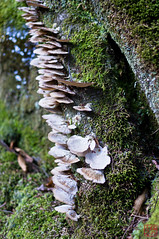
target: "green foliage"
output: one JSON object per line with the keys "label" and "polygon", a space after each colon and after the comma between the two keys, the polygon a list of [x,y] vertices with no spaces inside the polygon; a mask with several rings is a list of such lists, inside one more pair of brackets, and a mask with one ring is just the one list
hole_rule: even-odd
{"label": "green foliage", "polygon": [[17,11],[18,6],[20,6],[20,4],[14,0],[1,0],[0,3],[0,33],[2,29],[3,31],[3,27],[9,26],[13,26],[18,29],[21,28],[24,23],[24,21],[21,16],[21,12],[19,11]]}

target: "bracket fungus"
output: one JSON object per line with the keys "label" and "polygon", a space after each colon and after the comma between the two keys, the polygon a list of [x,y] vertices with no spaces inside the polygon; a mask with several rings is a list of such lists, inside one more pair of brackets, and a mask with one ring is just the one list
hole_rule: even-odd
{"label": "bracket fungus", "polygon": [[85,179],[92,181],[95,183],[97,183],[101,184],[105,183],[105,178],[103,172],[98,170],[94,170],[90,168],[79,168],[78,167],[77,172],[82,175]]}
{"label": "bracket fungus", "polygon": [[55,186],[53,189],[54,197],[59,201],[69,205],[74,205],[75,203],[74,199],[74,195],[69,193],[68,193],[59,187]]}
{"label": "bracket fungus", "polygon": [[107,153],[108,153],[107,147],[106,145],[103,149],[100,145],[99,147],[96,147],[93,151],[89,152],[85,155],[85,160],[87,164],[89,164],[92,169],[103,169],[108,165],[110,164],[110,158]]}
{"label": "bracket fungus", "polygon": [[57,145],[53,147],[52,147],[49,152],[49,154],[56,158],[62,158],[66,156],[66,155],[70,153],[70,151],[66,149],[66,148],[61,145]]}
{"label": "bracket fungus", "polygon": [[70,165],[66,164],[67,165],[61,164],[60,165],[52,169],[51,172],[54,176],[55,175],[66,174],[64,173],[70,170]]}
{"label": "bracket fungus", "polygon": [[81,160],[74,155],[70,153],[71,154],[68,154],[62,158],[60,158],[55,160],[56,163],[67,164],[72,164],[76,163],[80,161]]}
{"label": "bracket fungus", "polygon": [[91,143],[92,143],[93,138],[90,136],[86,136],[85,138],[77,135],[74,135],[70,137],[67,143],[67,145],[70,151],[78,156],[85,156],[86,152],[87,153]]}
{"label": "bracket fungus", "polygon": [[80,217],[80,215],[77,215],[75,211],[73,210],[74,208],[74,206],[68,205],[63,205],[55,207],[55,210],[61,213],[66,213],[66,217],[69,218],[74,221],[78,221],[78,220]]}
{"label": "bracket fungus", "polygon": [[[26,25],[30,28],[29,32],[31,36],[30,41],[37,44],[34,52],[38,56],[31,61],[31,65],[38,68],[38,75],[36,78],[39,84],[39,88],[37,93],[42,94],[43,98],[39,102],[40,106],[51,112],[51,114],[44,115],[42,116],[53,130],[48,135],[48,139],[56,145],[50,149],[49,154],[53,156],[58,166],[51,170],[51,172],[54,176],[52,178],[54,186],[52,190],[55,198],[59,201],[65,203],[65,205],[55,207],[55,210],[59,212],[65,213],[67,217],[74,221],[78,221],[80,216],[75,213],[75,196],[78,190],[76,181],[72,179],[70,174],[71,168],[71,164],[75,164],[81,160],[76,156],[85,156],[85,161],[89,164],[91,168],[78,168],[77,172],[84,176],[85,179],[90,180],[96,183],[105,183],[105,178],[103,172],[100,170],[105,168],[110,162],[110,158],[108,155],[106,145],[104,148],[100,147],[94,136],[89,135],[85,137],[74,135],[69,138],[69,135],[79,122],[81,119],[82,114],[80,112],[73,118],[68,121],[62,117],[61,104],[70,104],[75,102],[67,96],[69,95],[75,95],[74,87],[87,87],[92,85],[93,83],[78,82],[74,80],[70,80],[70,75],[65,66],[64,60],[65,56],[69,54],[68,47],[69,39],[59,39],[58,36],[60,29],[55,23],[52,28],[46,27],[44,23],[39,20],[40,19],[39,8],[49,8],[40,0],[16,0],[18,1],[25,1],[28,6],[18,8],[24,12],[23,17],[26,21]],[[74,109],[78,111],[88,112],[92,111],[90,102],[85,105],[73,106]]]}
{"label": "bracket fungus", "polygon": [[81,111],[88,111],[88,112],[92,111],[91,106],[90,108],[90,103],[88,103],[84,106],[85,105],[74,106],[72,107],[76,110]]}
{"label": "bracket fungus", "polygon": [[55,133],[51,132],[48,134],[48,139],[52,142],[62,145],[67,145],[68,137],[65,135],[59,133]]}
{"label": "bracket fungus", "polygon": [[78,190],[77,186],[77,182],[74,180],[68,177],[70,176],[67,175],[54,175],[52,178],[52,180],[54,184],[62,189],[68,193],[74,195],[76,194]]}

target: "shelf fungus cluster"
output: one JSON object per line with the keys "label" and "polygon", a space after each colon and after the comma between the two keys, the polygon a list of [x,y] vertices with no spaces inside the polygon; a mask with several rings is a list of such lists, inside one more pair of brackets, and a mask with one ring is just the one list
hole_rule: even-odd
{"label": "shelf fungus cluster", "polygon": [[[24,12],[23,16],[26,21],[27,26],[30,28],[29,32],[31,36],[30,41],[36,44],[36,48],[33,52],[38,56],[30,62],[32,65],[38,68],[38,75],[36,79],[39,83],[38,93],[43,95],[43,98],[39,101],[39,105],[49,111],[49,114],[42,115],[43,117],[51,128],[51,132],[47,135],[49,140],[54,143],[54,146],[50,149],[49,154],[53,156],[57,165],[51,172],[53,175],[52,180],[54,186],[52,190],[55,198],[65,205],[54,207],[58,212],[65,213],[67,217],[77,222],[80,216],[75,213],[75,197],[78,190],[77,182],[73,177],[71,173],[72,164],[76,164],[80,161],[80,157],[85,157],[85,163],[91,167],[84,168],[78,168],[77,172],[82,175],[86,179],[96,183],[104,183],[105,179],[103,171],[106,166],[110,164],[110,158],[108,154],[107,146],[101,147],[94,135],[89,135],[85,137],[82,137],[78,135],[73,135],[73,131],[76,127],[74,124],[70,125],[68,121],[63,116],[61,104],[73,104],[72,96],[75,95],[74,87],[86,87],[91,85],[91,83],[81,83],[69,80],[67,70],[64,65],[64,58],[68,55],[67,46],[70,40],[60,39],[58,37],[59,28],[54,24],[54,28],[47,28],[39,19],[39,11],[41,8],[45,9],[49,8],[40,0],[26,0],[27,7],[18,8]],[[92,111],[91,106],[88,102],[86,105],[73,106],[74,110],[81,111]],[[17,0],[21,2],[22,0]]]}

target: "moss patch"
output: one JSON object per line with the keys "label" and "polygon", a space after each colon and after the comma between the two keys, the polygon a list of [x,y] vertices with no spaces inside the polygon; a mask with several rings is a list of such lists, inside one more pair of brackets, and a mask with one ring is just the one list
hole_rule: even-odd
{"label": "moss patch", "polygon": [[[24,199],[26,205],[29,198],[32,200],[32,197],[39,193],[34,189],[39,186],[43,183],[47,176],[45,175],[50,174],[50,170],[54,167],[54,162],[52,157],[48,155],[48,151],[49,143],[45,136],[44,138],[42,133],[39,133],[29,126],[28,126],[26,122],[21,120],[17,117],[14,117],[14,113],[7,111],[3,103],[1,101],[0,106],[1,111],[0,118],[1,125],[0,128],[0,139],[5,141],[9,145],[14,140],[14,145],[21,148],[27,152],[31,156],[42,159],[38,161],[39,165],[39,173],[33,174],[28,175],[27,179],[23,179],[24,176],[21,169],[18,164],[17,157],[12,153],[6,152],[4,148],[0,147],[1,152],[0,155],[0,205],[4,205],[0,209],[0,234],[3,239],[6,235],[8,233],[7,238],[17,238],[19,227],[19,222],[18,222],[15,234],[13,232],[15,228],[12,224],[11,216],[18,218],[15,215],[17,212],[16,206],[20,205],[18,210],[23,211],[22,199]],[[45,199],[45,195],[41,194],[42,200],[48,202]],[[9,229],[11,233],[7,232],[8,225],[11,225]],[[31,210],[31,205],[29,210],[28,212],[29,214]],[[52,213],[50,208],[49,214]],[[52,194],[49,194],[52,199]],[[19,220],[22,222],[21,217]]]}
{"label": "moss patch", "polygon": [[18,201],[18,207],[15,208],[15,212],[9,219],[6,223],[7,227],[2,233],[2,236],[4,232],[4,234],[8,239],[19,238],[31,239],[36,238],[61,238],[65,239],[69,238],[67,228],[67,223],[63,216],[59,216],[57,212],[53,210],[54,205],[52,193],[41,193],[35,190],[35,187],[39,185],[35,183],[39,181],[39,175],[33,175],[35,176],[30,178],[28,174],[28,183],[24,184],[20,179],[14,190],[13,199]]}

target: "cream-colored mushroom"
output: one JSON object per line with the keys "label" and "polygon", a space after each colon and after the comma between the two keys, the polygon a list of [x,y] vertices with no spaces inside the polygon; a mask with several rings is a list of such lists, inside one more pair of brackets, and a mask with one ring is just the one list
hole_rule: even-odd
{"label": "cream-colored mushroom", "polygon": [[60,205],[62,206],[58,206],[54,208],[55,210],[61,213],[65,213],[69,210],[71,210],[75,208],[74,206],[68,205]]}
{"label": "cream-colored mushroom", "polygon": [[49,55],[48,51],[47,51],[42,48],[37,48],[39,49],[35,49],[34,52],[36,54],[45,56]]}
{"label": "cream-colored mushroom", "polygon": [[69,166],[71,165],[65,164],[66,165],[62,164],[64,165],[60,164],[60,166],[58,166],[52,169],[51,172],[53,175],[62,175],[60,174],[65,175],[66,172],[70,170],[71,167]]}
{"label": "cream-colored mushroom", "polygon": [[90,168],[79,168],[78,167],[77,172],[82,175],[85,179],[92,181],[95,183],[97,183],[101,184],[105,183],[105,179],[104,175],[101,171],[97,170],[94,170]]}
{"label": "cream-colored mushroom", "polygon": [[52,123],[54,122],[47,121],[48,125],[53,129],[57,131],[59,133],[66,134],[70,134],[71,132],[71,128],[70,130],[66,124],[61,124],[61,125],[57,123],[58,124]]}
{"label": "cream-colored mushroom", "polygon": [[[35,79],[39,81],[48,82],[52,81],[52,78],[44,76],[45,75],[38,75]],[[50,96],[51,96],[51,95],[50,94]]]}
{"label": "cream-colored mushroom", "polygon": [[54,184],[68,193],[74,195],[76,194],[78,190],[77,183],[76,181],[68,177],[70,176],[67,175],[54,175],[52,178],[52,180]]}
{"label": "cream-colored mushroom", "polygon": [[80,161],[79,158],[75,157],[77,156],[71,153],[70,153],[68,154],[62,158],[58,159],[55,160],[56,163],[67,164],[72,164],[76,163]]}
{"label": "cream-colored mushroom", "polygon": [[50,49],[56,49],[58,47],[54,46],[56,45],[45,43],[41,44],[38,44],[37,47],[40,47]]}
{"label": "cream-colored mushroom", "polygon": [[53,41],[48,41],[45,43],[53,45],[59,48],[63,47],[62,46],[59,42]]}
{"label": "cream-colored mushroom", "polygon": [[53,64],[47,63],[41,63],[39,67],[47,69],[56,69],[54,70],[62,69],[60,70],[64,69],[64,66],[62,64],[58,63],[57,64],[55,63],[56,64],[51,63]]}
{"label": "cream-colored mushroom", "polygon": [[42,118],[56,124],[61,124],[59,125],[64,124],[65,124],[66,120],[61,116],[54,114],[46,114],[42,116]]}
{"label": "cream-colored mushroom", "polygon": [[55,75],[64,76],[65,75],[62,71],[58,70],[46,69],[42,69],[38,70],[38,73],[41,74],[50,73],[51,75]]}
{"label": "cream-colored mushroom", "polygon": [[58,98],[64,98],[66,96],[64,92],[58,91],[53,91],[55,92],[51,92],[50,95],[51,97]]}
{"label": "cream-colored mushroom", "polygon": [[54,29],[53,28],[41,27],[41,30],[48,32],[50,32],[54,34],[57,34],[57,31]]}
{"label": "cream-colored mushroom", "polygon": [[46,9],[49,9],[49,7],[41,3],[40,3],[33,1],[27,1],[27,5],[30,6],[34,7],[38,7]]}
{"label": "cream-colored mushroom", "polygon": [[55,50],[51,50],[47,51],[51,54],[56,55],[67,55],[68,53],[68,52],[61,49],[56,49]]}
{"label": "cream-colored mushroom", "polygon": [[60,91],[65,92],[69,94],[75,95],[75,92],[68,87],[64,85],[54,85],[51,87]]}
{"label": "cream-colored mushroom", "polygon": [[77,214],[74,210],[68,210],[66,213],[66,217],[67,217],[74,221],[78,221],[78,219],[82,216],[78,215]]}
{"label": "cream-colored mushroom", "polygon": [[56,102],[65,104],[69,104],[73,103],[73,100],[69,99],[71,98],[65,97],[63,98],[54,98]]}
{"label": "cream-colored mushroom", "polygon": [[108,165],[110,164],[110,157],[108,156],[108,152],[107,147],[106,145],[103,149],[100,145],[99,147],[97,147],[92,151],[86,154],[85,156],[85,160],[87,164],[89,164],[92,169],[103,169]]}
{"label": "cream-colored mushroom", "polygon": [[88,137],[83,138],[83,137],[76,135],[74,135],[70,137],[67,143],[69,150],[73,153],[79,156],[84,156],[86,153],[89,147],[90,143],[88,139]]}
{"label": "cream-colored mushroom", "polygon": [[68,137],[65,135],[57,133],[56,134],[52,132],[51,131],[48,135],[48,139],[52,142],[57,143],[61,145],[67,145]]}
{"label": "cream-colored mushroom", "polygon": [[70,129],[74,129],[77,128],[75,124],[70,124],[72,125],[68,125],[69,130]]}
{"label": "cream-colored mushroom", "polygon": [[38,58],[42,60],[50,61],[53,60],[57,60],[57,57],[48,55],[49,56],[43,55],[38,55]]}
{"label": "cream-colored mushroom", "polygon": [[56,186],[55,187],[54,189],[53,187],[53,192],[54,196],[56,199],[57,200],[64,203],[69,205],[73,205],[75,204],[74,199],[74,195],[73,195],[69,193],[68,193],[62,189]]}
{"label": "cream-colored mushroom", "polygon": [[46,97],[41,99],[40,98],[39,104],[41,107],[46,108],[53,108],[58,104],[54,99],[53,97]]}
{"label": "cream-colored mushroom", "polygon": [[62,206],[58,206],[54,208],[55,210],[61,213],[66,213],[66,217],[69,218],[74,221],[78,221],[78,220],[80,217],[80,215],[77,215],[75,211],[73,210],[74,208],[74,206],[68,205],[60,205]]}
{"label": "cream-colored mushroom", "polygon": [[93,151],[95,149],[96,145],[96,141],[93,139],[92,138],[90,145],[90,150]]}
{"label": "cream-colored mushroom", "polygon": [[90,104],[89,103],[84,106],[79,106],[81,105],[77,106],[73,106],[74,109],[80,111],[92,111],[91,107],[90,109]]}
{"label": "cream-colored mushroom", "polygon": [[42,42],[44,39],[43,38],[36,35],[32,36],[29,40],[30,42],[35,43]]}
{"label": "cream-colored mushroom", "polygon": [[44,25],[43,22],[36,22],[38,21],[34,22],[31,21],[28,23],[26,23],[27,27],[29,23],[30,25],[30,27],[35,26],[35,25],[38,26],[43,26]]}
{"label": "cream-colored mushroom", "polygon": [[66,149],[66,148],[61,145],[57,145],[53,147],[52,147],[48,153],[54,157],[57,158],[62,158],[66,156],[66,155],[70,153],[70,151]]}

